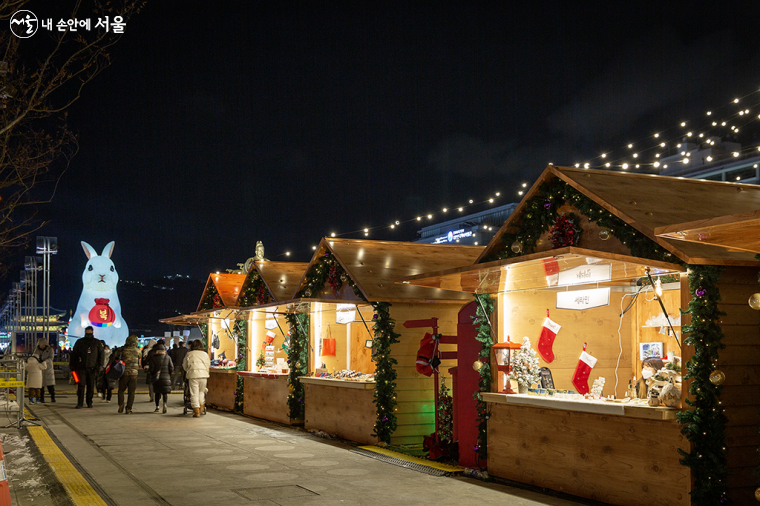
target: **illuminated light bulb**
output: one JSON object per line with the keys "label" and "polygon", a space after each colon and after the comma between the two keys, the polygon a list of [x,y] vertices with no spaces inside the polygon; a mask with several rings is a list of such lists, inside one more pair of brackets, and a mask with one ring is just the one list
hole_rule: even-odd
{"label": "illuminated light bulb", "polygon": [[717,126],[717,122],[712,122],[712,126]]}
{"label": "illuminated light bulb", "polygon": [[689,163],[689,159],[688,158],[684,158],[682,161],[683,164],[687,164]]}
{"label": "illuminated light bulb", "polygon": [[473,243],[475,244],[473,245],[476,245],[477,247],[478,243],[477,241]]}
{"label": "illuminated light bulb", "polygon": [[710,116],[711,115],[711,111],[707,111],[706,115]]}
{"label": "illuminated light bulb", "polygon": [[432,219],[433,217],[433,215],[432,214],[428,214],[427,217],[428,219]]}
{"label": "illuminated light bulb", "polygon": [[739,111],[739,114],[740,116],[745,114],[744,111]]}
{"label": "illuminated light bulb", "polygon": [[393,225],[392,223],[390,226],[391,229],[394,229],[395,227],[394,223]]}
{"label": "illuminated light bulb", "polygon": [[312,250],[316,250],[318,248],[316,246],[312,246]]}
{"label": "illuminated light bulb", "polygon": [[448,210],[447,208],[443,208],[442,211],[442,212],[446,213]]}
{"label": "illuminated light bulb", "polygon": [[639,169],[637,168],[640,168],[640,164],[636,164],[635,167],[635,168]]}
{"label": "illuminated light bulb", "polygon": [[288,251],[286,252],[285,253],[286,256],[290,256],[290,252]]}
{"label": "illuminated light bulb", "polygon": [[473,204],[473,200],[469,200],[469,203],[472,204]]}
{"label": "illuminated light bulb", "polygon": [[460,206],[458,209],[459,212],[462,212],[463,210],[462,206],[461,208]]}
{"label": "illuminated light bulb", "polygon": [[739,103],[739,99],[737,97],[735,100],[734,98],[734,103]]}
{"label": "illuminated light bulb", "polygon": [[664,164],[663,167],[665,169],[667,169],[668,165],[666,164]]}
{"label": "illuminated light bulb", "polygon": [[654,138],[659,138],[659,135],[661,134],[657,133],[655,135],[654,133]]}
{"label": "illuminated light bulb", "polygon": [[734,152],[732,153],[734,157],[738,157],[739,155],[739,153],[738,152]]}
{"label": "illuminated light bulb", "polygon": [[661,280],[658,278],[654,280],[654,290],[658,297],[661,297],[663,292],[662,288],[662,284]]}
{"label": "illuminated light bulb", "polygon": [[666,145],[663,141],[660,145],[661,147],[665,147]]}
{"label": "illuminated light bulb", "polygon": [[753,167],[754,168],[758,168],[758,164],[754,164]]}
{"label": "illuminated light bulb", "polygon": [[681,144],[679,144],[681,143],[677,144],[677,148],[681,148]]}
{"label": "illuminated light bulb", "polygon": [[525,188],[527,187],[527,183],[522,183],[522,187]]}
{"label": "illuminated light bulb", "polygon": [[367,227],[366,229],[365,227],[364,232],[367,233],[368,231]]}
{"label": "illuminated light bulb", "polygon": [[726,122],[722,122],[721,125],[722,126],[726,126]]}
{"label": "illuminated light bulb", "polygon": [[739,130],[737,127],[735,130],[735,133],[738,133],[739,131]]}
{"label": "illuminated light bulb", "polygon": [[658,153],[654,156],[657,158],[661,157],[660,156],[660,154]]}
{"label": "illuminated light bulb", "polygon": [[637,152],[636,154],[635,152],[633,155],[634,158],[637,158],[638,156]]}
{"label": "illuminated light bulb", "polygon": [[395,221],[395,225],[400,225],[400,222],[399,221]]}
{"label": "illuminated light bulb", "polygon": [[417,217],[416,218],[417,221],[421,221],[422,218],[419,216]]}
{"label": "illuminated light bulb", "polygon": [[681,125],[681,127],[685,127],[686,123],[687,122],[682,122]]}
{"label": "illuminated light bulb", "polygon": [[489,200],[489,203],[493,203],[494,201],[493,197],[492,199],[491,197]]}
{"label": "illuminated light bulb", "polygon": [[608,162],[605,164],[605,167],[610,167],[611,164]]}
{"label": "illuminated light bulb", "polygon": [[689,152],[685,154],[687,155],[685,156],[690,157],[690,154],[692,153]]}
{"label": "illuminated light bulb", "polygon": [[711,156],[707,156],[706,159],[706,161],[710,162],[712,161],[712,157]]}
{"label": "illuminated light bulb", "polygon": [[335,237],[337,235],[334,233],[335,232],[331,233],[331,237]]}
{"label": "illuminated light bulb", "polygon": [[741,180],[741,178],[742,177],[738,176],[736,178],[737,181]]}
{"label": "illuminated light bulb", "polygon": [[575,166],[577,168],[579,168],[580,164],[576,163]]}
{"label": "illuminated light bulb", "polygon": [[704,136],[703,132],[702,134],[701,132],[699,135],[700,138],[703,138]]}
{"label": "illuminated light bulb", "polygon": [[692,132],[688,132],[687,135],[687,136],[691,137],[689,136],[692,136]]}
{"label": "illuminated light bulb", "polygon": [[634,146],[632,144],[628,144],[628,148],[630,149]]}
{"label": "illuminated light bulb", "polygon": [[216,271],[217,276],[219,273],[220,275],[220,271]]}
{"label": "illuminated light bulb", "polygon": [[660,162],[654,162],[653,166],[656,168],[660,166]]}
{"label": "illuminated light bulb", "polygon": [[584,165],[584,169],[588,169],[590,165],[589,163],[585,163]]}
{"label": "illuminated light bulb", "polygon": [[606,156],[606,153],[603,153],[601,156],[601,158],[606,158],[607,154]]}
{"label": "illuminated light bulb", "polygon": [[686,152],[684,151],[682,151],[679,153],[683,156],[685,156]]}
{"label": "illuminated light bulb", "polygon": [[747,114],[749,114],[750,110],[749,112],[749,109],[745,109],[744,113]]}
{"label": "illuminated light bulb", "polygon": [[496,195],[498,198],[500,196],[500,192],[496,192],[495,196]]}
{"label": "illuminated light bulb", "polygon": [[366,236],[364,237],[368,236],[368,233],[363,234]]}
{"label": "illuminated light bulb", "polygon": [[623,163],[625,164],[622,164],[622,167],[624,170],[628,168],[628,164],[627,163]]}
{"label": "illuminated light bulb", "polygon": [[519,192],[518,190],[518,195],[522,196],[524,192],[521,190]]}

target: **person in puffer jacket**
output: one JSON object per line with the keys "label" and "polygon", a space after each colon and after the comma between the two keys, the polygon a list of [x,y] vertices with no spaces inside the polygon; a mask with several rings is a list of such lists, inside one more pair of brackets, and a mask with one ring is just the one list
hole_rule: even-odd
{"label": "person in puffer jacket", "polygon": [[124,349],[122,347],[122,358],[125,364],[125,369],[119,381],[118,399],[119,407],[118,412],[123,413],[125,408],[124,399],[125,390],[127,392],[126,414],[131,414],[135,396],[137,375],[138,375],[138,367],[140,359],[140,352],[137,347],[138,339],[136,335],[132,334],[127,338]]}
{"label": "person in puffer jacket", "polygon": [[171,358],[167,353],[163,344],[157,343],[153,349],[153,354],[150,360],[150,372],[155,398],[156,407],[154,412],[159,412],[159,406],[163,398],[163,413],[167,413],[167,405],[168,395],[171,391],[171,374],[174,368]]}
{"label": "person in puffer jacket", "polygon": [[193,409],[193,417],[199,417],[201,413],[205,413],[205,396],[207,381],[209,377],[210,361],[208,354],[201,340],[194,340],[191,345],[190,350],[185,357],[182,366],[186,373],[191,399],[191,405]]}

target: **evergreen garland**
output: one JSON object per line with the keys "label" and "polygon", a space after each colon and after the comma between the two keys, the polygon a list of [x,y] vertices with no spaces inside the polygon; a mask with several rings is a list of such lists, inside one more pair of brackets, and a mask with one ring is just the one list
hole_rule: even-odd
{"label": "evergreen garland", "polygon": [[687,314],[691,314],[691,323],[683,328],[684,343],[694,347],[694,355],[686,366],[688,372],[683,378],[692,380],[689,392],[695,400],[687,399],[686,403],[694,408],[677,414],[679,424],[683,425],[681,431],[694,446],[691,454],[678,448],[681,464],[691,467],[694,484],[691,500],[693,504],[715,505],[727,503],[727,473],[725,424],[727,420],[720,402],[720,395],[723,389],[722,385],[714,385],[709,379],[716,366],[720,350],[726,347],[722,342],[723,334],[719,325],[719,318],[725,314],[717,307],[721,299],[718,285],[723,267],[690,265],[689,290],[692,297]]}
{"label": "evergreen garland", "polygon": [[438,434],[439,438],[442,442],[449,443],[453,442],[453,398],[448,387],[442,382],[439,393],[438,406]]}
{"label": "evergreen garland", "polygon": [[[234,333],[238,348],[238,354],[236,362],[236,371],[246,371],[247,339],[247,320],[235,321]],[[243,412],[244,398],[244,378],[237,374],[237,384],[235,394],[235,399],[233,409],[234,412]]]}
{"label": "evergreen garland", "polygon": [[290,343],[288,351],[289,374],[288,378],[289,390],[287,401],[289,409],[289,417],[294,420],[302,420],[305,414],[304,405],[304,387],[299,378],[307,374],[308,368],[309,318],[308,314],[287,314],[286,319],[289,325]]}
{"label": "evergreen garland", "polygon": [[335,297],[338,298],[339,291],[344,283],[348,283],[358,298],[365,301],[366,299],[354,282],[346,273],[338,261],[336,260],[331,252],[327,251],[317,260],[313,266],[307,273],[304,280],[303,286],[296,295],[296,298],[309,298],[316,297],[323,288],[329,282]]}
{"label": "evergreen garland", "polygon": [[275,300],[266,285],[263,279],[258,272],[255,267],[252,267],[246,278],[238,300],[238,306],[243,307],[249,307],[255,305],[263,305]]}
{"label": "evergreen garland", "polygon": [[215,285],[211,279],[209,279],[208,284],[206,288],[204,297],[199,307],[199,311],[202,311],[217,308],[225,306],[224,305],[219,294],[217,289]]}
{"label": "evergreen garland", "polygon": [[396,382],[397,374],[394,367],[397,363],[396,359],[391,356],[391,345],[399,342],[400,334],[395,331],[395,320],[391,318],[389,309],[391,304],[384,302],[373,303],[375,312],[373,316],[374,326],[374,346],[376,350],[375,359],[376,363],[374,401],[376,408],[377,418],[374,429],[373,435],[379,438],[382,443],[390,444],[391,435],[397,427],[396,406]]}
{"label": "evergreen garland", "polygon": [[[679,263],[673,255],[646,236],[611,213],[595,202],[560,179],[556,178],[541,185],[537,194],[528,200],[518,223],[512,225],[519,228],[518,233],[507,233],[502,236],[503,245],[501,250],[487,257],[484,262],[529,254],[535,252],[536,243],[543,233],[553,228],[559,216],[557,210],[566,203],[576,208],[592,222],[596,223],[599,227],[606,227],[610,229],[611,234],[629,248],[632,256],[675,263]],[[516,252],[510,248],[515,241],[521,244],[521,250]]]}
{"label": "evergreen garland", "polygon": [[201,339],[204,346],[204,349],[208,349],[208,338],[207,340],[208,332],[208,324],[206,323],[202,323],[198,326],[201,332]]}
{"label": "evergreen garland", "polygon": [[479,355],[479,360],[482,364],[479,370],[479,391],[475,393],[473,397],[477,402],[478,441],[474,449],[478,455],[480,460],[485,461],[487,457],[487,425],[490,415],[488,404],[484,402],[481,393],[491,391],[492,382],[490,360],[492,347],[494,343],[489,319],[494,309],[493,301],[489,294],[472,294],[479,302],[476,309],[476,315],[473,319],[473,324],[477,326],[476,340],[481,343],[481,349]]}

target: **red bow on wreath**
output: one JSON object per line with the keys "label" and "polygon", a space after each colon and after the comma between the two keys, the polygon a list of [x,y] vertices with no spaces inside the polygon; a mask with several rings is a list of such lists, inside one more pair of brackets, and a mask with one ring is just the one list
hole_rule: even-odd
{"label": "red bow on wreath", "polygon": [[339,298],[339,291],[342,285],[342,281],[341,281],[337,266],[334,264],[332,264],[328,272],[328,281],[332,289],[335,298]]}
{"label": "red bow on wreath", "polygon": [[579,221],[578,217],[572,213],[568,216],[563,213],[555,222],[552,231],[552,240],[553,248],[557,248],[577,245],[580,239],[581,230],[577,225]]}

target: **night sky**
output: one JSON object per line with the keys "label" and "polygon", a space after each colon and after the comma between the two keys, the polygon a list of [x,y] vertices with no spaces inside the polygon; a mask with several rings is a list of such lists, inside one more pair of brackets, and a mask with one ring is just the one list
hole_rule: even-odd
{"label": "night sky", "polygon": [[[179,273],[204,280],[208,272],[230,268],[252,256],[256,240],[264,241],[269,259],[310,259],[311,249],[324,235],[388,224],[503,192],[495,205],[516,201],[519,183],[533,181],[549,162],[564,166],[624,145],[757,90],[760,83],[760,2],[464,2],[457,7],[448,2],[356,2],[204,2],[155,0],[128,23],[125,35],[112,51],[113,63],[87,89],[69,115],[70,125],[79,134],[80,150],[62,180],[55,200],[42,211],[52,221],[41,233],[59,237],[60,253],[53,263],[53,306],[75,308],[86,258],[78,242],[84,239],[100,251],[109,240],[117,241],[113,258],[122,279],[141,280]],[[374,231],[370,239],[414,240],[418,225],[410,224],[393,231]]]}

